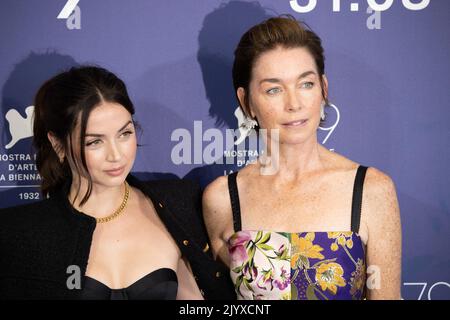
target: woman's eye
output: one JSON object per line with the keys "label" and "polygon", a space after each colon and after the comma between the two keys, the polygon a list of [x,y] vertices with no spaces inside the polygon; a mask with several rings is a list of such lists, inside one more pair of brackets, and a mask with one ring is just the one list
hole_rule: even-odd
{"label": "woman's eye", "polygon": [[279,88],[272,88],[268,90],[266,90],[266,92],[267,94],[272,95],[280,92],[282,90]]}
{"label": "woman's eye", "polygon": [[134,132],[130,131],[126,131],[122,133],[121,136],[122,137],[128,137],[129,136]]}
{"label": "woman's eye", "polygon": [[306,82],[302,84],[302,88],[310,89],[311,88],[315,85],[314,84],[313,82]]}
{"label": "woman's eye", "polygon": [[86,146],[95,146],[100,144],[101,142],[102,141],[98,139],[96,140],[90,141],[86,143]]}

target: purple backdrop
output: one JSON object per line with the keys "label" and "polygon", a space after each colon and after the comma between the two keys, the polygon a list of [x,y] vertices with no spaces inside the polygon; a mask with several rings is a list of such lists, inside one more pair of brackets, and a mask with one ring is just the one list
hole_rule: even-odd
{"label": "purple backdrop", "polygon": [[[137,119],[144,128],[135,171],[148,177],[175,176],[198,179],[202,186],[226,171],[238,169],[236,165],[209,164],[206,158],[191,164],[177,164],[171,154],[178,141],[172,141],[171,136],[176,128],[185,128],[191,133],[192,159],[210,143],[200,135],[212,127],[222,131],[239,126],[234,114],[236,105],[231,78],[232,52],[239,38],[248,27],[270,16],[289,13],[308,23],[322,38],[326,53],[326,72],[329,80],[331,102],[337,107],[328,109],[327,131],[319,131],[319,136],[327,147],[365,165],[374,166],[389,174],[396,183],[400,205],[403,229],[403,281],[402,294],[405,299],[450,299],[449,242],[450,220],[450,176],[446,168],[450,161],[449,139],[450,97],[449,93],[450,55],[450,1],[443,0],[419,1],[396,1],[382,12],[367,11],[372,0],[334,1],[321,1],[305,13],[296,12],[296,6],[315,5],[313,0],[285,1],[158,0],[110,1],[79,1],[73,12],[76,1],[30,0],[3,0],[0,4],[0,89],[2,113],[0,119],[0,207],[37,200],[39,179],[32,161],[30,115],[33,95],[42,82],[59,71],[76,64],[95,63],[110,69],[125,80],[137,110]],[[68,19],[56,19],[66,3],[69,15]],[[194,132],[194,121],[201,121],[202,131]],[[420,10],[407,9],[415,4],[424,5]],[[379,0],[375,3],[388,4],[392,1]],[[333,11],[333,2],[341,6]]]}

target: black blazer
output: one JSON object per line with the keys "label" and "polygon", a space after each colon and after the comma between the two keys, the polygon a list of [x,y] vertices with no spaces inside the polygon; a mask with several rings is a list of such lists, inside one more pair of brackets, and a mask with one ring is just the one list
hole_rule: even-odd
{"label": "black blazer", "polygon": [[[68,289],[67,282],[73,271],[68,271],[68,266],[74,265],[80,268],[81,282],[82,286],[88,260],[92,238],[96,225],[96,220],[92,217],[75,210],[67,199],[68,185],[43,201],[4,209],[0,209],[0,298],[27,299],[78,299],[81,289]],[[159,216],[179,247],[182,253],[189,261],[199,288],[206,299],[222,299],[231,300],[236,298],[227,267],[213,260],[209,247],[208,239],[201,213],[201,191],[195,183],[185,180],[160,180],[143,182],[130,175],[126,178],[130,185],[139,189],[150,198]]]}

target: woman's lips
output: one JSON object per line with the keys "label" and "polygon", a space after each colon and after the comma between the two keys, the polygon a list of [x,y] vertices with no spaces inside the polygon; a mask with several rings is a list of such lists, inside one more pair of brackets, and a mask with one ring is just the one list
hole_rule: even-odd
{"label": "woman's lips", "polygon": [[111,176],[120,176],[123,172],[125,168],[125,166],[122,166],[122,167],[111,169],[113,170],[105,170],[106,174],[110,175]]}
{"label": "woman's lips", "polygon": [[300,127],[305,125],[308,120],[309,119],[299,119],[301,120],[297,120],[289,122],[283,124],[283,126],[290,127]]}

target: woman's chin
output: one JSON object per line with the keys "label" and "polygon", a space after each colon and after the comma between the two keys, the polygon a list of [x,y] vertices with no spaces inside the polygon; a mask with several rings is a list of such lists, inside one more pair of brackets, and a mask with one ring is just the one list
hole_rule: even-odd
{"label": "woman's chin", "polygon": [[280,135],[280,145],[288,146],[289,145],[295,146],[296,145],[303,145],[309,141],[311,137],[307,136],[303,133],[299,134],[292,134]]}

